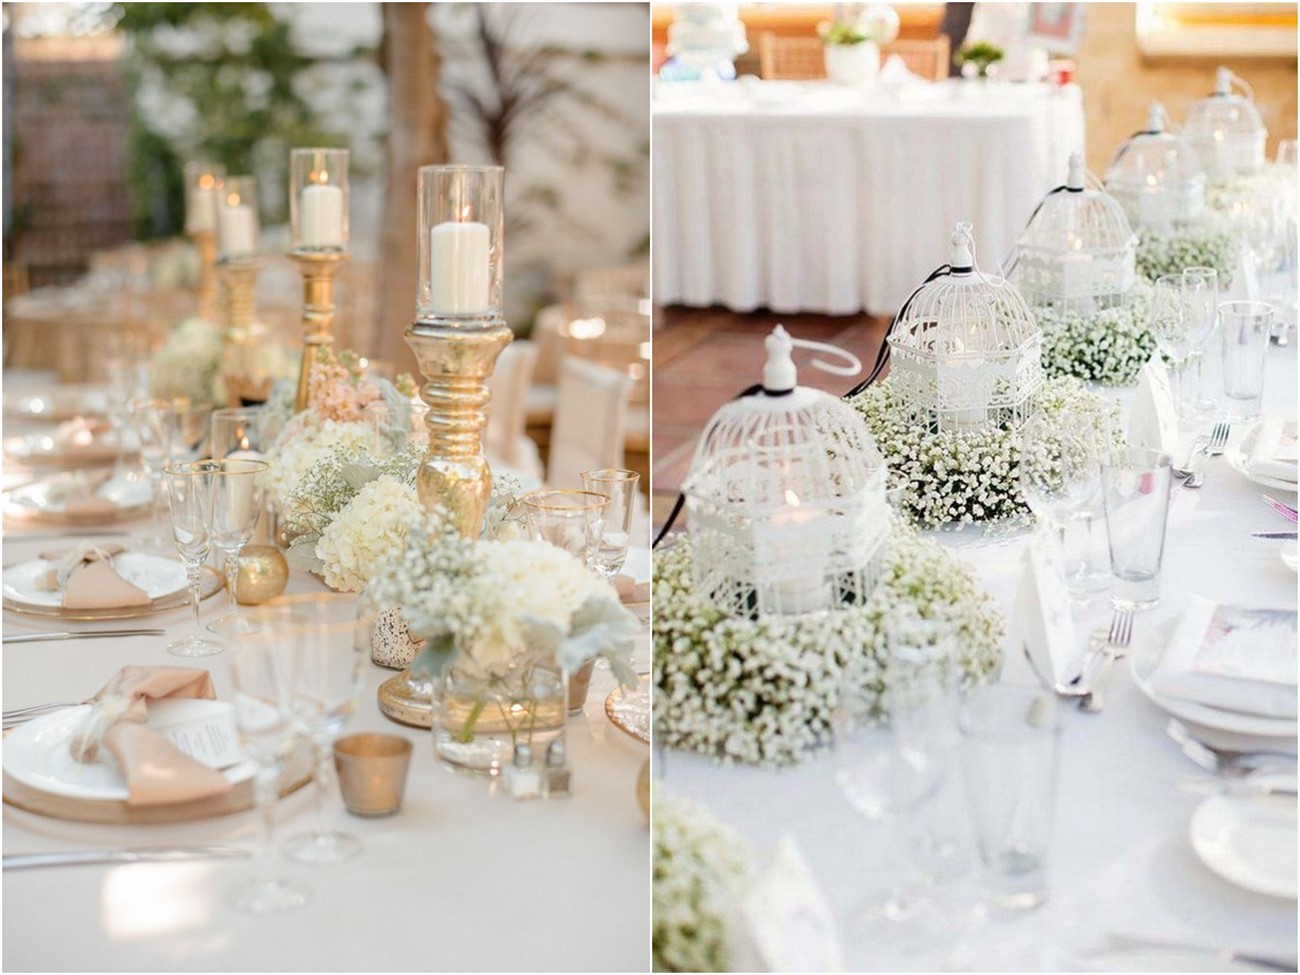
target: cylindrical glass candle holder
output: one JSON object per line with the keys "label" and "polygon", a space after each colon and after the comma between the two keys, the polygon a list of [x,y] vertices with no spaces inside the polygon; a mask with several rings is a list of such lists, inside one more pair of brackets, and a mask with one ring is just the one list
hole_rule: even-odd
{"label": "cylindrical glass candle holder", "polygon": [[244,176],[226,177],[221,187],[217,212],[217,241],[219,260],[226,261],[256,257],[259,251],[259,225],[255,176]]}
{"label": "cylindrical glass candle holder", "polygon": [[342,252],[348,249],[349,184],[348,180],[349,150],[332,148],[294,148],[290,154],[290,188],[291,250],[295,252]]}
{"label": "cylindrical glass candle holder", "polygon": [[418,238],[419,288],[417,296],[417,317],[421,320],[469,319],[490,320],[502,317],[503,224],[503,167],[494,166],[426,166],[419,169],[419,234]]}
{"label": "cylindrical glass candle holder", "polygon": [[185,201],[185,229],[187,234],[216,233],[218,198],[225,172],[223,167],[215,163],[200,161],[186,162],[184,169]]}

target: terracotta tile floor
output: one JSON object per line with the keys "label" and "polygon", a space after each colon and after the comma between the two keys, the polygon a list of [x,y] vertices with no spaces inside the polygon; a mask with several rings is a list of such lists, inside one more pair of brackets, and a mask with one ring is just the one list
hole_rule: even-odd
{"label": "terracotta tile floor", "polygon": [[[888,319],[865,316],[783,315],[768,312],[738,313],[719,308],[693,309],[674,306],[657,310],[653,340],[652,514],[656,527],[667,517],[688,469],[700,431],[716,409],[751,384],[761,380],[765,338],[776,324],[783,324],[794,337],[828,342],[859,355],[867,369],[874,362]],[[807,365],[810,353],[796,353],[801,383],[840,395],[856,381],[823,373]]]}

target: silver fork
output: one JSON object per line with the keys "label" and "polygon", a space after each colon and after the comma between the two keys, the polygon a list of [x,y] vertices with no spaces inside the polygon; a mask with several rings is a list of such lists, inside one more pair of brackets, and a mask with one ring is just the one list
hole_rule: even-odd
{"label": "silver fork", "polygon": [[58,702],[13,709],[3,712],[3,728],[7,729],[54,711],[78,706],[80,702]]}
{"label": "silver fork", "polygon": [[1105,684],[1116,661],[1124,657],[1132,637],[1133,610],[1124,608],[1114,608],[1105,646],[1090,661],[1090,670],[1083,684],[1087,691],[1079,703],[1080,709],[1089,713],[1099,713],[1103,709],[1105,701]]}
{"label": "silver fork", "polygon": [[1197,765],[1209,772],[1227,777],[1244,777],[1263,768],[1275,767],[1294,768],[1298,762],[1296,756],[1283,752],[1273,752],[1265,750],[1248,750],[1228,749],[1212,745],[1194,736],[1182,721],[1171,718],[1166,727],[1166,734],[1179,745],[1184,755]]}
{"label": "silver fork", "polygon": [[[1222,455],[1226,446],[1230,431],[1230,424],[1217,421],[1208,440],[1198,456],[1203,459]],[[1195,463],[1195,457],[1188,462],[1189,475],[1184,482],[1184,487],[1193,489],[1201,487],[1204,482],[1204,476],[1202,470],[1204,460],[1200,463]]]}

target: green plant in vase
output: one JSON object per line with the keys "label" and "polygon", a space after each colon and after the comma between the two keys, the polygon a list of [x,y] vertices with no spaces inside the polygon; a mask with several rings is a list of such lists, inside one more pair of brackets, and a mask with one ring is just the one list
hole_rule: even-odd
{"label": "green plant in vase", "polygon": [[[963,77],[972,77],[987,78],[990,67],[1004,59],[1005,53],[1002,48],[987,41],[981,41],[963,45],[956,55],[957,64],[962,68]],[[971,66],[968,73],[967,65]]]}

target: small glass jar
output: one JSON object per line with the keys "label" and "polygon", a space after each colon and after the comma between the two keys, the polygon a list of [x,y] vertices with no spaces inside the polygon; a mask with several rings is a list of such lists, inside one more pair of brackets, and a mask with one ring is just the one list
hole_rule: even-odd
{"label": "small glass jar", "polygon": [[218,255],[220,261],[243,260],[257,257],[260,249],[260,227],[257,206],[256,178],[252,176],[243,175],[227,177],[220,188],[216,224]]}
{"label": "small glass jar", "polygon": [[218,164],[204,161],[190,161],[185,164],[184,171],[185,199],[185,230],[187,234],[216,233],[218,200],[225,172],[224,168]]}
{"label": "small glass jar", "polygon": [[419,210],[417,319],[424,321],[470,320],[483,321],[499,320],[502,316],[503,229],[503,167],[494,166],[429,166],[419,169]]}
{"label": "small glass jar", "polygon": [[347,251],[349,239],[349,192],[348,171],[350,154],[348,149],[322,148],[294,148],[290,154],[290,189],[291,251],[311,253],[342,253]]}

